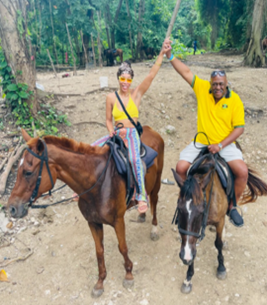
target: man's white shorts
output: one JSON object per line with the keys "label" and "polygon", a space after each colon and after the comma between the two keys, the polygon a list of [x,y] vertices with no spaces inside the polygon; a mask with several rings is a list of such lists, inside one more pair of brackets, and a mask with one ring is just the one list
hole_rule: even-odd
{"label": "man's white shorts", "polygon": [[[191,142],[180,154],[180,160],[182,160],[186,161],[190,163],[194,163],[193,162],[200,152],[200,150],[195,147],[201,148],[207,146],[200,143],[196,143],[196,147],[194,146],[194,142]],[[219,153],[220,156],[225,159],[226,163],[234,160],[243,160],[242,153],[236,146],[234,142],[221,150]]]}

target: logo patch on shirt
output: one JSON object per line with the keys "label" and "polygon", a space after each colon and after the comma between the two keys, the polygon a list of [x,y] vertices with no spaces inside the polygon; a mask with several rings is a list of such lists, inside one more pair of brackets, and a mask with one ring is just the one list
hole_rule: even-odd
{"label": "logo patch on shirt", "polygon": [[228,105],[227,104],[223,104],[222,107],[222,109],[227,109],[228,107]]}

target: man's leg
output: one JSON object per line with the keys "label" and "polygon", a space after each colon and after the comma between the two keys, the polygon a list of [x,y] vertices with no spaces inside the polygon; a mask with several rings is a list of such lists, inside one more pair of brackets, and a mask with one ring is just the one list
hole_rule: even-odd
{"label": "man's leg", "polygon": [[189,168],[191,164],[190,162],[183,160],[179,160],[176,166],[176,171],[183,180],[186,180],[186,175]]}
{"label": "man's leg", "polygon": [[[238,202],[245,189],[247,184],[248,174],[248,170],[247,166],[243,160],[235,160],[228,162],[228,163],[235,177],[234,186],[236,198],[236,202]],[[243,220],[236,210],[236,209],[232,210],[233,206],[233,201],[231,201],[229,207],[230,212],[229,213],[230,218],[235,225],[238,226],[242,226],[243,224]]]}

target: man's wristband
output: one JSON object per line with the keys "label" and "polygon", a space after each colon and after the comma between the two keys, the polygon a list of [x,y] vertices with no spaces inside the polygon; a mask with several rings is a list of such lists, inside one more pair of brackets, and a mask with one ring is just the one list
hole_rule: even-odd
{"label": "man's wristband", "polygon": [[220,149],[220,151],[221,151],[223,147],[221,143],[218,144],[218,145]]}

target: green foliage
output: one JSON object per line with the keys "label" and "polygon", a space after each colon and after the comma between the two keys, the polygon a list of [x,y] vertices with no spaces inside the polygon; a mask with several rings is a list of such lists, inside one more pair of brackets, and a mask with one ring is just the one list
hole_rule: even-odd
{"label": "green foliage", "polygon": [[[42,130],[44,134],[58,134],[58,129],[56,126],[59,124],[65,124],[71,126],[67,119],[67,116],[61,113],[62,112],[57,112],[55,108],[42,104],[40,105],[41,109],[38,113],[38,115],[35,119],[32,115],[31,110],[32,105],[30,102],[33,96],[33,92],[29,90],[28,85],[23,83],[14,83],[14,77],[11,73],[11,68],[7,64],[3,55],[1,52],[1,46],[0,49],[0,75],[3,79],[0,84],[3,88],[3,91],[6,96],[7,103],[11,108],[13,117],[15,120],[15,124],[22,127],[26,129],[31,129],[34,124],[37,129]],[[1,118],[0,123],[0,129],[4,128],[3,120]],[[21,71],[17,71],[17,75],[21,73]]]}

